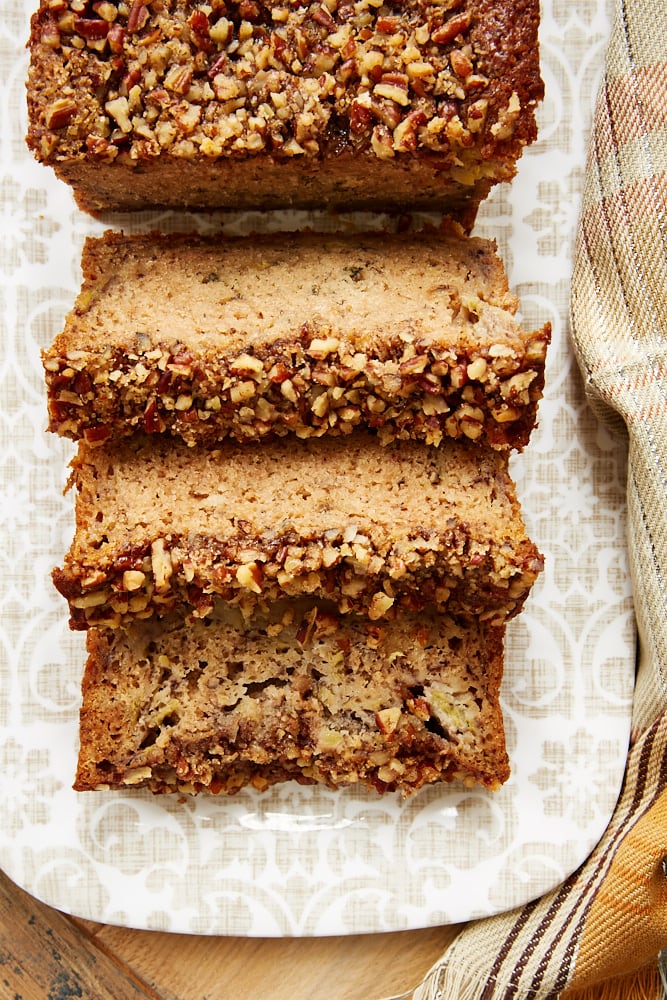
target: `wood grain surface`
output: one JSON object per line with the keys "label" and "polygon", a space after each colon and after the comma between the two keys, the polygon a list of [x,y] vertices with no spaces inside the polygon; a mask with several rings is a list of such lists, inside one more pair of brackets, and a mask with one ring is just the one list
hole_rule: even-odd
{"label": "wood grain surface", "polygon": [[77,920],[53,909],[26,894],[0,873],[0,998],[10,1000],[172,1000],[307,1000],[326,996],[326,1000],[375,1000],[413,989],[458,931],[454,926],[414,931],[346,937],[287,939],[224,938],[140,931]]}
{"label": "wood grain surface", "polygon": [[[48,907],[21,890],[0,872],[0,1000],[381,1000],[403,994],[408,996],[461,928],[455,926],[394,933],[321,938],[275,939],[208,937],[133,930],[80,920]],[[578,996],[569,996],[572,1000],[660,1000],[662,993],[657,975],[615,984],[609,983]]]}

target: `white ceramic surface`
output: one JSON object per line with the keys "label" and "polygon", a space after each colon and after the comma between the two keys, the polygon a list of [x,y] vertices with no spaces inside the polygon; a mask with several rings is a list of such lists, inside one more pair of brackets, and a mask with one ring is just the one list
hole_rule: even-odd
{"label": "white ceramic surface", "polygon": [[[73,527],[71,497],[61,495],[72,446],[45,433],[45,405],[39,352],[58,330],[79,286],[79,254],[84,237],[112,224],[126,228],[213,227],[217,222],[152,214],[98,222],[78,213],[69,192],[30,157],[23,143],[28,0],[9,0],[0,20],[0,267],[2,350],[0,361],[0,863],[9,876],[42,900],[83,917],[130,926],[207,934],[310,935],[395,930],[464,920],[515,906],[557,885],[585,858],[605,828],[620,789],[627,747],[634,672],[635,632],[625,546],[624,445],[598,424],[588,409],[568,338],[568,291],[588,129],[609,28],[608,0],[543,3],[542,49],[547,98],[540,112],[541,140],[525,154],[513,187],[500,189],[480,214],[476,232],[496,237],[527,326],[552,320],[554,333],[539,429],[513,467],[530,532],[547,557],[546,569],[520,618],[509,627],[503,697],[513,777],[497,795],[454,786],[426,789],[408,801],[358,790],[333,791],[285,785],[263,795],[248,790],[231,799],[152,798],[143,792],[75,794],[71,789],[76,756],[79,685],[84,655],[82,637],[68,632],[66,608],[50,584],[50,571],[69,545]],[[243,231],[255,221],[246,217],[229,220],[228,231]],[[277,216],[274,227],[320,219]]]}

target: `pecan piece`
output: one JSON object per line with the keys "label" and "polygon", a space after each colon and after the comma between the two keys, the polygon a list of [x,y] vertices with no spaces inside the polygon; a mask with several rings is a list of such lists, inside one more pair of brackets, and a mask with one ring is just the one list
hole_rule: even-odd
{"label": "pecan piece", "polygon": [[376,156],[381,159],[387,159],[393,157],[394,153],[393,144],[393,135],[385,125],[377,125],[373,130],[371,137],[371,147]]}
{"label": "pecan piece", "polygon": [[335,32],[337,27],[335,22],[327,8],[322,5],[314,10],[311,15],[312,19],[325,28],[331,33]]}
{"label": "pecan piece", "polygon": [[61,42],[61,38],[60,31],[57,24],[52,20],[48,20],[43,25],[40,37],[41,44],[57,50]]}
{"label": "pecan piece", "polygon": [[169,581],[173,573],[173,565],[170,552],[166,545],[164,538],[157,538],[151,545],[151,565],[156,591],[161,592],[165,591],[168,587]]}
{"label": "pecan piece", "polygon": [[398,31],[402,20],[396,16],[388,16],[379,16],[376,22],[376,29],[379,33],[388,34],[393,34]]}
{"label": "pecan piece", "polygon": [[471,59],[462,51],[457,49],[450,52],[450,61],[452,69],[457,76],[462,79],[466,79],[472,73],[473,67]]}
{"label": "pecan piece", "polygon": [[68,98],[62,98],[57,100],[52,104],[47,107],[45,116],[46,124],[49,129],[58,129],[67,126],[71,121],[77,110],[77,103]]}
{"label": "pecan piece", "polygon": [[471,20],[470,14],[464,12],[452,17],[446,22],[432,32],[431,37],[434,42],[439,45],[444,45],[454,40],[456,36],[464,32],[469,28]]}
{"label": "pecan piece", "polygon": [[399,124],[394,131],[393,137],[394,143],[394,148],[400,151],[410,151],[416,149],[418,144],[418,136],[417,129],[426,123],[427,119],[425,114],[420,110],[416,110],[409,113]]}
{"label": "pecan piece", "polygon": [[350,123],[350,129],[352,133],[359,134],[368,130],[371,126],[373,115],[369,107],[361,104],[357,101],[354,101],[351,106]]}
{"label": "pecan piece", "polygon": [[260,20],[261,14],[259,5],[253,0],[241,0],[239,7],[239,13],[242,19],[251,22],[256,22]]}
{"label": "pecan piece", "polygon": [[188,91],[192,82],[192,72],[191,68],[187,66],[175,65],[168,72],[164,80],[164,84],[165,88],[181,95],[185,95]]}
{"label": "pecan piece", "polygon": [[99,425],[95,425],[84,429],[84,437],[87,442],[92,445],[100,445],[111,437],[111,429],[107,426]]}
{"label": "pecan piece", "polygon": [[99,40],[107,37],[109,29],[109,25],[104,19],[92,19],[79,17],[74,19],[74,28],[78,35],[87,40]]}
{"label": "pecan piece", "polygon": [[383,592],[377,592],[372,598],[368,610],[368,615],[371,621],[381,618],[390,610],[394,603],[394,598],[389,596]]}
{"label": "pecan piece", "polygon": [[149,18],[149,12],[142,0],[134,0],[128,16],[127,25],[127,32],[134,33],[142,29]]}
{"label": "pecan piece", "polygon": [[374,92],[377,96],[385,98],[398,104],[404,106],[408,105],[410,102],[408,90],[409,88],[409,83],[407,75],[399,73],[383,73],[379,81],[374,88]]}
{"label": "pecan piece", "polygon": [[420,696],[406,699],[406,705],[412,714],[422,721],[427,722],[431,717],[431,709],[427,700]]}
{"label": "pecan piece", "polygon": [[263,574],[260,566],[254,561],[249,563],[240,565],[237,570],[236,574],[236,578],[241,587],[248,589],[255,593],[262,594],[262,584]]}
{"label": "pecan piece", "polygon": [[214,79],[217,74],[222,72],[227,62],[227,54],[222,51],[211,64],[207,71],[207,75],[210,79]]}
{"label": "pecan piece", "polygon": [[345,60],[339,67],[336,76],[342,83],[346,83],[353,79],[358,78],[359,72],[356,60],[350,57]]}
{"label": "pecan piece", "polygon": [[160,433],[165,430],[165,425],[159,412],[156,400],[152,399],[148,404],[144,412],[142,421],[144,430],[146,434]]}
{"label": "pecan piece", "polygon": [[211,53],[215,50],[210,37],[210,25],[207,15],[201,10],[195,10],[188,20],[188,24],[191,30],[193,40],[196,46],[204,52]]}
{"label": "pecan piece", "polygon": [[109,27],[107,38],[110,50],[115,54],[119,54],[123,51],[123,47],[127,32],[125,28],[118,24],[114,24]]}
{"label": "pecan piece", "polygon": [[104,162],[112,162],[118,154],[118,148],[112,143],[102,137],[92,135],[87,137],[86,142],[86,147],[91,158],[97,161]]}
{"label": "pecan piece", "polygon": [[384,709],[378,711],[375,716],[375,720],[378,727],[383,734],[389,736],[396,730],[402,713],[400,707],[396,706]]}
{"label": "pecan piece", "polygon": [[393,131],[398,126],[401,121],[402,114],[399,106],[392,98],[376,98],[375,96],[371,98],[370,109],[375,117],[385,126]]}
{"label": "pecan piece", "polygon": [[99,2],[94,2],[92,6],[93,10],[102,18],[109,23],[114,22],[118,15],[117,5],[106,0],[99,0]]}

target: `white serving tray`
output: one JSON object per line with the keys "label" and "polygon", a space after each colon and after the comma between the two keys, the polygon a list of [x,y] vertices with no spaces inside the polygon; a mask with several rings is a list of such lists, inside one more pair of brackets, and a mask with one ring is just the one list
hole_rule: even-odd
{"label": "white serving tray", "polygon": [[[288,784],[262,794],[247,790],[232,798],[152,797],[142,791],[76,794],[71,789],[76,759],[79,686],[84,657],[84,638],[68,631],[66,606],[50,585],[50,572],[69,545],[73,529],[72,497],[61,495],[73,446],[45,433],[46,411],[39,352],[57,332],[78,291],[80,252],[84,236],[107,228],[214,228],[219,220],[152,214],[96,222],[78,212],[69,192],[31,158],[23,144],[28,0],[11,0],[0,30],[2,141],[1,233],[2,353],[0,372],[2,580],[0,599],[0,863],[8,875],[36,897],[77,916],[128,926],[204,934],[299,936],[398,930],[461,921],[514,907],[554,887],[583,861],[602,833],[615,805],[624,772],[634,678],[635,632],[625,541],[625,454],[623,444],[599,425],[586,405],[567,330],[569,279],[591,109],[609,27],[607,0],[587,4],[587,14],[574,14],[568,0],[543,5],[542,50],[548,97],[540,112],[541,139],[525,154],[513,187],[499,189],[479,217],[476,233],[496,238],[528,327],[553,322],[547,386],[538,429],[513,468],[530,533],[546,555],[546,568],[520,617],[509,628],[503,698],[513,777],[497,794],[451,786],[426,788],[409,801],[352,788],[337,792]],[[331,218],[275,216],[272,228],[305,223],[332,226]],[[258,222],[245,215],[228,221],[227,231],[243,232]]]}

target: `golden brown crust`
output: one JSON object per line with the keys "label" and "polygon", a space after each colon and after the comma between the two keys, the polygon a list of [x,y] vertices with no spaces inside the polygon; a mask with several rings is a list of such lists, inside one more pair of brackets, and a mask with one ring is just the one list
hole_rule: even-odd
{"label": "golden brown crust", "polygon": [[503,667],[503,629],[483,625],[465,628],[446,616],[408,615],[398,621],[379,624],[337,615],[321,606],[274,608],[272,618],[249,621],[220,610],[209,624],[172,616],[159,623],[143,623],[126,630],[91,630],[88,634],[89,656],[84,677],[76,790],[145,787],[154,792],[206,792],[232,794],[247,784],[261,790],[279,781],[291,780],[337,787],[362,783],[381,792],[397,790],[407,796],[427,783],[455,780],[496,789],[508,778],[509,770],[498,695]]}
{"label": "golden brown crust", "polygon": [[435,450],[409,442],[381,447],[372,435],[357,433],[345,438],[322,437],[293,444],[285,439],[257,446],[226,443],[215,449],[189,448],[176,440],[135,437],[103,449],[80,445],[73,475],[77,488],[77,533],[63,566],[54,572],[54,584],[69,601],[74,629],[99,624],[116,626],[131,618],[166,614],[172,607],[188,606],[204,617],[218,597],[249,610],[283,597],[310,594],[335,601],[340,611],[364,613],[375,620],[428,605],[501,623],[519,612],[544,562],[526,533],[505,456],[480,446],[447,441]]}
{"label": "golden brown crust", "polygon": [[88,4],[79,0],[44,0],[32,20],[28,93],[30,148],[76,188],[81,205],[90,209],[137,208],[148,203],[228,207],[326,204],[372,207],[415,204],[462,210],[468,221],[492,184],[511,179],[524,146],[536,139],[535,106],[543,95],[538,49],[539,0],[510,4],[486,0],[386,3],[356,2],[268,3],[263,0],[217,0],[206,6],[180,0]]}
{"label": "golden brown crust", "polygon": [[449,225],[438,233],[342,235],[284,234],[243,239],[202,239],[191,236],[129,238],[112,234],[87,242],[83,256],[84,286],[62,332],[44,354],[51,431],[94,443],[140,431],[176,434],[190,444],[213,443],[227,436],[246,442],[288,432],[303,437],[348,433],[355,425],[375,428],[383,440],[418,439],[437,446],[444,437],[467,438],[502,449],[523,449],[534,426],[542,391],[550,327],[524,332],[515,319],[516,303],[493,242],[465,237],[459,227]]}

